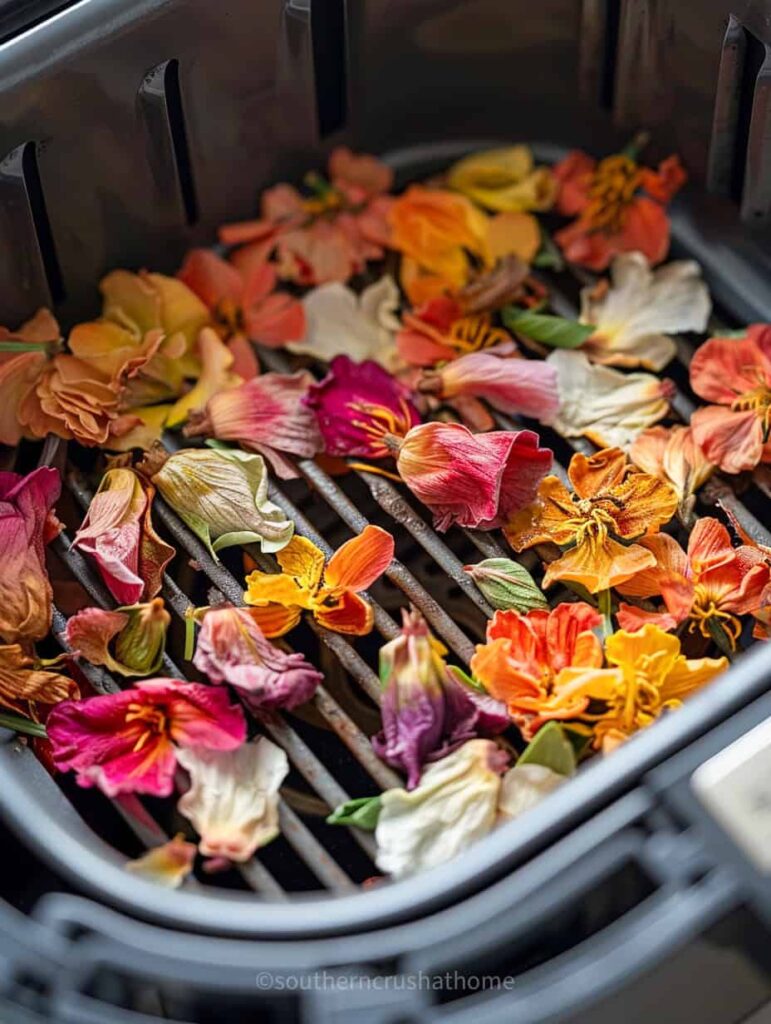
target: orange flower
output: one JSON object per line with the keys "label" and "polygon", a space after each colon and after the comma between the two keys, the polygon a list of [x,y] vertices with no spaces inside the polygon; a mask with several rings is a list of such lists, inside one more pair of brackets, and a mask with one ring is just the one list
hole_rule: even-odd
{"label": "orange flower", "polygon": [[550,563],[544,578],[544,587],[559,579],[577,581],[594,593],[614,587],[656,564],[653,554],[642,545],[629,542],[657,530],[672,518],[677,506],[677,495],[669,485],[631,466],[620,448],[604,449],[590,457],[578,453],[571,460],[567,475],[574,489],[572,494],[555,475],[542,480],[537,501],[514,517],[505,532],[513,548],[519,552],[534,545],[550,541],[567,550],[555,561]]}
{"label": "orange flower", "polygon": [[[20,644],[0,645],[0,705],[26,717],[33,717],[34,705],[38,703],[52,705],[67,699],[75,699],[79,697],[79,689],[75,682],[56,671],[46,670],[46,663],[40,661],[26,652]],[[48,663],[51,667],[58,659]]]}
{"label": "orange flower", "polygon": [[669,220],[664,206],[684,183],[686,176],[677,156],[671,156],[660,164],[657,171],[642,167],[629,155],[621,153],[606,157],[598,163],[581,151],[573,151],[553,169],[561,186],[556,208],[563,214],[576,217],[575,221],[554,236],[568,260],[595,270],[605,269],[616,253],[641,251],[653,265],[666,257],[669,247]]}
{"label": "orange flower", "polygon": [[690,384],[699,396],[714,404],[696,411],[691,419],[695,441],[704,451],[705,455],[725,472],[736,473],[753,468],[761,462],[771,462],[771,324],[757,324],[749,326],[745,338],[713,338],[704,343],[695,353],[690,366]]}
{"label": "orange flower", "polygon": [[533,610],[524,615],[512,610],[497,611],[488,626],[486,644],[478,645],[470,666],[473,674],[492,696],[506,703],[510,714],[526,739],[530,739],[549,718],[572,718],[586,707],[587,699],[564,704],[553,711],[543,711],[557,687],[587,676],[603,675],[603,647],[593,631],[602,623],[602,617],[585,602],[559,604],[553,611]]}
{"label": "orange flower", "polygon": [[361,534],[344,543],[325,565],[324,553],[307,539],[296,535],[276,556],[282,571],[279,575],[254,571],[246,578],[247,588],[244,598],[246,603],[256,607],[255,617],[264,634],[269,637],[282,636],[298,623],[302,610],[308,610],[319,624],[332,631],[362,636],[373,628],[373,608],[358,594],[370,586],[386,569],[393,559],[394,543],[392,536],[378,527],[368,525]]}
{"label": "orange flower", "polygon": [[397,335],[396,342],[400,357],[408,364],[414,366],[432,366],[436,363],[450,361],[462,355],[489,348],[497,344],[512,344],[511,336],[501,327],[492,327],[489,313],[465,316],[457,300],[448,296],[438,296],[427,301],[413,312],[405,312],[402,317],[402,328]]}
{"label": "orange flower", "polygon": [[690,518],[695,500],[694,494],[710,476],[715,468],[695,441],[691,426],[676,425],[671,427],[656,426],[645,430],[632,444],[628,452],[633,463],[645,472],[669,483],[680,498],[680,514],[686,519]]}
{"label": "orange flower", "polygon": [[619,630],[606,640],[605,653],[610,669],[592,672],[568,670],[554,687],[554,695],[542,714],[555,718],[560,712],[573,717],[574,709],[584,702],[584,710],[578,712],[578,721],[592,728],[592,745],[606,754],[639,730],[648,727],[663,713],[680,707],[686,697],[709,682],[729,665],[725,658],[688,660],[680,653],[680,640],[653,625],[646,625],[638,634]]}
{"label": "orange flower", "polygon": [[[15,447],[26,433],[19,420],[19,409],[26,394],[33,389],[46,365],[48,357],[47,346],[53,347],[60,339],[60,330],[57,321],[47,309],[39,309],[34,316],[13,332],[4,327],[0,327],[0,340],[8,350],[0,352],[0,443]],[[36,351],[27,350],[30,344],[42,346]],[[18,343],[18,351],[13,350]]]}
{"label": "orange flower", "polygon": [[666,610],[659,613],[653,613],[622,603],[618,616],[619,623],[627,630],[639,629],[643,623],[652,622],[671,630],[683,622],[689,622],[689,631],[699,630],[702,636],[713,639],[733,650],[742,630],[738,616],[754,612],[762,606],[764,588],[769,584],[770,573],[765,553],[753,544],[732,548],[729,531],[715,518],[698,519],[689,539],[687,555],[674,539],[664,534],[645,538],[639,542],[654,556],[655,564],[619,588],[625,595],[640,598],[662,595]]}

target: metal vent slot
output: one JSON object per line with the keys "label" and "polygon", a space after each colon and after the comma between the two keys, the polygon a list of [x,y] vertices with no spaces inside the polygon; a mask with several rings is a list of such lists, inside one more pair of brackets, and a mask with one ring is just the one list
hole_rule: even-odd
{"label": "metal vent slot", "polygon": [[0,162],[0,233],[6,240],[7,252],[0,251],[0,267],[4,266],[3,254],[8,265],[1,277],[9,283],[17,276],[27,302],[26,313],[33,304],[51,305],[61,302],[65,296],[63,281],[47,211],[38,165],[38,143],[30,141],[15,148]]}
{"label": "metal vent slot", "polygon": [[188,143],[179,77],[179,61],[175,58],[157,65],[145,77],[139,90],[138,101],[146,126],[150,164],[162,203],[179,206],[186,224],[193,225],[198,221],[198,206],[192,165]]}
{"label": "metal vent slot", "polygon": [[587,103],[600,106],[604,110],[613,111],[616,88],[618,50],[621,16],[619,0],[583,0],[581,11],[581,29],[579,37],[579,77],[581,98]]}
{"label": "metal vent slot", "polygon": [[294,6],[310,5],[312,38],[317,110],[319,131],[322,138],[343,127],[347,114],[347,72],[346,21],[345,0],[295,0]]}
{"label": "metal vent slot", "polygon": [[731,15],[724,39],[719,74],[707,175],[707,184],[710,191],[734,200],[741,208],[742,219],[751,223],[766,222],[771,214],[771,48],[762,42],[735,17]]}

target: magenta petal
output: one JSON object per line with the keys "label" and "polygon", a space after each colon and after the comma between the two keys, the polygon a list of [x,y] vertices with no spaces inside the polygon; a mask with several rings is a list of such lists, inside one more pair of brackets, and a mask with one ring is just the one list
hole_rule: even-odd
{"label": "magenta petal", "polygon": [[500,357],[486,352],[477,352],[462,357],[450,363],[440,371],[445,396],[451,398],[461,395],[468,395],[487,400],[495,408],[510,415],[521,414],[547,422],[557,413],[560,403],[556,367],[542,361]]}
{"label": "magenta petal", "polygon": [[228,750],[237,748],[246,738],[246,723],[241,705],[232,702],[227,688],[196,683],[187,683],[167,677],[137,682],[136,687],[143,698],[165,707],[169,718],[171,738],[182,747],[199,746],[214,750]]}

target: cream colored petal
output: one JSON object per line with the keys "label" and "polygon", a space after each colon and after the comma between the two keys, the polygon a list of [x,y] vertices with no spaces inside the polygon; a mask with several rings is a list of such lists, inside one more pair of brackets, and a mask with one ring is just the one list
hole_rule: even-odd
{"label": "cream colored petal", "polygon": [[395,789],[383,793],[380,814],[375,835],[378,849],[376,863],[381,870],[398,878],[447,861],[492,830],[496,823],[501,781],[497,767],[503,752],[490,740],[471,740],[446,757],[429,766],[424,772],[419,786],[413,790]]}
{"label": "cream colored petal", "polygon": [[666,415],[669,405],[666,395],[666,385],[653,375],[645,373],[624,373],[605,366],[592,365],[583,352],[559,350],[551,353],[546,360],[557,369],[560,400],[560,410],[551,422],[555,429],[566,437],[586,436],[600,447],[614,447],[627,448],[644,429],[654,424]]}
{"label": "cream colored petal", "polygon": [[639,366],[660,371],[674,356],[676,351],[675,342],[667,335],[689,331],[704,332],[711,310],[711,302],[707,286],[702,280],[699,265],[693,261],[674,261],[654,271],[640,252],[618,255],[611,266],[611,286],[602,296],[596,298],[594,287],[584,288],[581,297],[581,322],[595,325],[598,332],[586,343],[586,350],[593,360],[611,365]]}
{"label": "cream colored petal", "polygon": [[309,292],[303,300],[306,317],[306,335],[303,341],[288,344],[287,348],[293,352],[311,355],[321,360],[330,361],[337,355],[345,354],[355,361],[374,359],[387,366],[394,352],[394,334],[400,325],[394,314],[399,299],[397,287],[389,276],[364,290],[360,297],[345,285],[335,282],[322,285]]}
{"label": "cream colored petal", "polygon": [[178,888],[182,882],[192,871],[196,853],[195,843],[186,842],[181,834],[161,845],[154,848],[138,858],[125,864],[126,870],[169,888]]}
{"label": "cream colored petal", "polygon": [[202,854],[242,862],[248,860],[258,848],[273,840],[279,832],[278,815],[278,790],[289,770],[288,760],[284,751],[264,736],[231,751],[213,751],[202,748],[177,749],[177,760],[191,775],[191,787],[178,801],[178,810],[191,821],[201,838],[199,848]]}
{"label": "cream colored petal", "polygon": [[544,765],[536,764],[516,765],[507,771],[502,780],[498,809],[500,821],[512,820],[536,805],[553,790],[566,781],[566,776],[557,773]]}

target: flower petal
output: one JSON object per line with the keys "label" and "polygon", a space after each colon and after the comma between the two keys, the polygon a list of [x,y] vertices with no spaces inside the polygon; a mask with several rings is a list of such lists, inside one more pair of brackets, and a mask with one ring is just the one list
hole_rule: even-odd
{"label": "flower petal", "polygon": [[736,411],[717,405],[697,409],[692,416],[691,425],[695,442],[702,450],[706,458],[725,472],[733,474],[753,469],[765,458],[762,418],[753,410]]}
{"label": "flower petal", "polygon": [[352,635],[365,635],[372,630],[374,619],[374,612],[372,606],[352,590],[346,590],[336,601],[335,605],[329,608],[322,604],[317,605],[313,611],[314,616],[320,625],[335,632]]}
{"label": "flower petal", "polygon": [[153,848],[138,858],[128,862],[124,866],[127,871],[172,889],[177,889],[192,871],[197,849],[195,844],[185,841],[181,834],[161,845]]}
{"label": "flower petal", "polygon": [[324,572],[324,586],[332,588],[348,588],[355,591],[367,590],[386,570],[394,558],[394,540],[392,535],[379,527],[368,524],[359,535],[344,543],[333,555],[329,561]]}
{"label": "flower petal", "polygon": [[558,580],[568,580],[580,583],[593,593],[616,587],[645,569],[655,564],[654,555],[638,544],[624,545],[607,536],[602,543],[591,538],[566,551],[558,560],[549,563],[543,584],[546,588]]}

